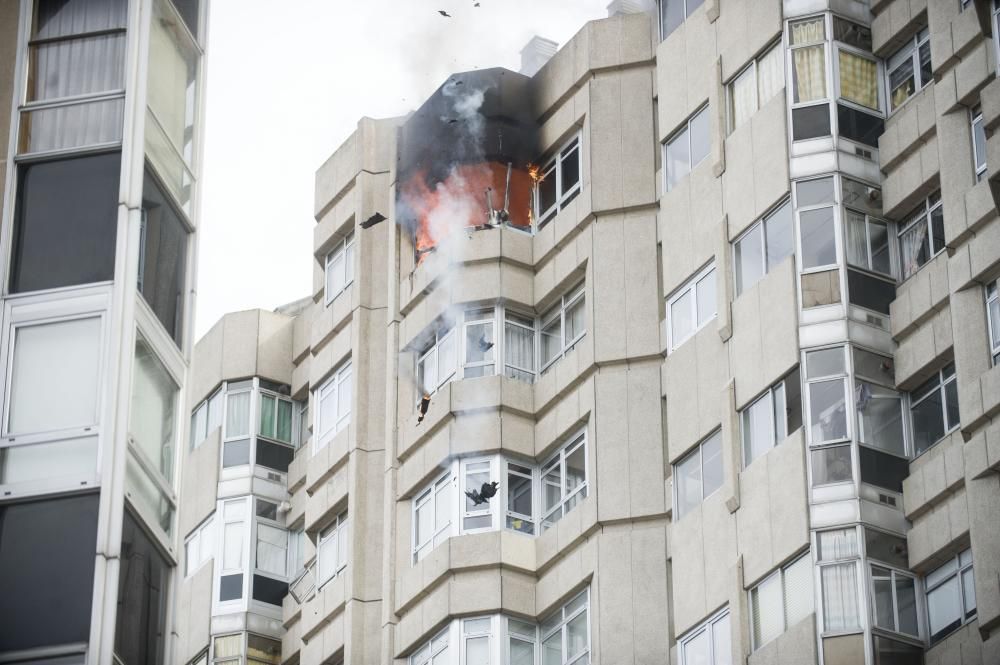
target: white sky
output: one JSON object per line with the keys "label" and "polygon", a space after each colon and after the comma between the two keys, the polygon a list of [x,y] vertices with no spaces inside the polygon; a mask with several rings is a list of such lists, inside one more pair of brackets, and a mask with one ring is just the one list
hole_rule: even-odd
{"label": "white sky", "polygon": [[[259,307],[269,309],[311,294],[314,172],[354,130],[359,117],[392,117],[413,110],[453,72],[497,66],[518,70],[521,49],[536,33],[564,45],[587,20],[604,17],[609,0],[477,0],[429,0],[213,0],[210,15],[204,157],[195,332],[199,338],[226,312]],[[453,18],[440,17],[437,10],[446,10]]]}

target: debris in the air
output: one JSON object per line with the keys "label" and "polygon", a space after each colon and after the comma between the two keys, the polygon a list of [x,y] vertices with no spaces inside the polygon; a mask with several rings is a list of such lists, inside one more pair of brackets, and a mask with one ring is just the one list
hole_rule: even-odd
{"label": "debris in the air", "polygon": [[438,12],[441,16],[446,17],[450,17],[452,16],[445,11],[443,10],[438,10]]}
{"label": "debris in the air", "polygon": [[452,119],[448,120],[448,124],[454,124],[459,121],[453,117]]}
{"label": "debris in the air", "polygon": [[499,483],[495,481],[488,483],[483,483],[479,491],[473,490],[465,492],[466,496],[473,501],[473,505],[479,505],[488,502],[490,498],[496,495],[497,489]]}
{"label": "debris in the air", "polygon": [[379,212],[375,212],[373,215],[363,222],[360,225],[362,229],[367,229],[381,222],[386,220],[387,218]]}
{"label": "debris in the air", "polygon": [[417,425],[421,423],[425,417],[431,401],[431,398],[429,394],[425,393],[422,397],[418,409],[419,413],[417,421]]}
{"label": "debris in the air", "polygon": [[484,353],[490,350],[494,346],[494,342],[487,340],[485,333],[478,341],[479,350]]}

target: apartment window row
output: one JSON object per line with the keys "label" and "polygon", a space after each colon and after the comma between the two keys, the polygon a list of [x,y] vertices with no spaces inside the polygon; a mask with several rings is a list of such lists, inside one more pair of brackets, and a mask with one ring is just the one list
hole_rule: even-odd
{"label": "apartment window row", "polygon": [[774,385],[740,412],[740,418],[744,457],[744,466],[748,466],[756,459],[783,441],[788,435],[802,426],[802,416],[799,372],[796,370]]}
{"label": "apartment window row", "polygon": [[540,464],[500,456],[474,457],[452,460],[449,469],[417,494],[412,503],[412,561],[416,563],[451,536],[500,529],[506,529],[533,536],[550,528],[588,496],[587,451],[586,432],[580,432]]}
{"label": "apartment window row", "polygon": [[680,650],[680,665],[732,665],[732,641],[729,610],[726,608],[678,639]]}
{"label": "apartment window row", "polygon": [[784,87],[784,53],[780,41],[765,49],[764,53],[755,59],[727,85],[729,103],[728,108],[728,126],[730,133],[744,123],[760,108]]}
{"label": "apartment window row", "polygon": [[691,14],[703,4],[704,0],[658,0],[658,9],[660,29],[660,37],[661,41],[666,39],[672,32],[682,25]]}
{"label": "apartment window row", "polygon": [[453,379],[492,376],[501,370],[506,377],[530,382],[577,345],[586,334],[585,313],[586,297],[582,281],[559,298],[557,302],[537,318],[501,304],[486,308],[471,308],[458,315],[457,320],[442,323],[418,354],[416,372],[418,385],[423,394],[431,395]]}
{"label": "apartment window row", "polygon": [[[212,402],[218,395],[214,395],[209,399],[205,417],[206,427],[197,431],[202,439],[212,429],[207,425],[210,417],[219,417],[224,424],[222,439],[222,466],[224,479],[245,475],[250,468],[254,475],[270,480],[281,480],[294,456],[295,450],[305,435],[297,416],[305,407],[287,397],[290,387],[261,378],[226,382],[219,392],[224,391],[225,400],[222,414],[214,416]],[[193,424],[201,421],[199,411],[206,406],[198,406],[192,417]]]}
{"label": "apartment window row", "polygon": [[673,465],[674,493],[674,521],[681,519],[699,505],[702,501],[721,487],[723,482],[723,472],[721,431],[716,431],[700,443],[690,452]]}
{"label": "apartment window row", "polygon": [[354,281],[355,269],[355,238],[353,230],[327,254],[325,261],[325,302],[327,306]]}
{"label": "apartment window row", "polygon": [[518,665],[541,663],[548,665],[582,665],[590,662],[589,590],[585,589],[564,605],[538,623],[530,622],[503,615],[466,618],[454,620],[416,650],[408,659],[409,665],[487,665],[491,663]]}
{"label": "apartment window row", "polygon": [[772,573],[750,590],[749,596],[752,648],[756,650],[788,629],[813,612],[813,571],[811,555],[807,552],[788,564]]}
{"label": "apartment window row", "polygon": [[668,351],[673,352],[709,322],[715,319],[718,310],[717,303],[716,276],[714,259],[710,264],[696,274],[667,298],[667,321]]}
{"label": "apartment window row", "polygon": [[330,375],[313,393],[313,400],[316,405],[313,445],[313,454],[325,447],[334,436],[350,424],[353,390],[353,376],[351,359],[336,367]]}
{"label": "apartment window row", "polygon": [[191,533],[185,541],[185,576],[190,576],[205,563],[215,557],[215,524],[213,515],[208,518]]}
{"label": "apartment window row", "polygon": [[536,221],[536,228],[540,228],[549,222],[579,194],[582,188],[582,162],[581,135],[577,133],[563,144],[558,150],[537,172],[535,176],[533,215]]}
{"label": "apartment window row", "polygon": [[733,243],[734,253],[736,288],[737,296],[749,288],[794,252],[794,237],[793,214],[790,201],[785,200],[746,231]]}
{"label": "apartment window row", "polygon": [[709,106],[705,105],[684,122],[681,128],[669,137],[663,147],[664,153],[665,191],[670,191],[699,164],[708,156],[711,148],[711,142],[709,118]]}
{"label": "apartment window row", "polygon": [[958,427],[960,423],[959,416],[958,392],[954,363],[948,363],[922,384],[910,392],[910,410],[913,423],[914,443],[914,455],[918,455],[925,451],[946,435]]}
{"label": "apartment window row", "polygon": [[190,430],[190,449],[195,449],[206,439],[209,433],[222,426],[224,389],[220,387],[210,397],[199,404],[192,412]]}
{"label": "apartment window row", "polygon": [[281,665],[281,642],[276,640],[251,633],[237,633],[213,637],[212,650],[212,663],[219,665],[241,665],[245,663],[249,665]]}

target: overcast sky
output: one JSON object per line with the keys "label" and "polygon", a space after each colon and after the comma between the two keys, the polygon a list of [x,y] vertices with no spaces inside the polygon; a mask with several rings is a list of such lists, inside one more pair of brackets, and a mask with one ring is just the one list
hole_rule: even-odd
{"label": "overcast sky", "polygon": [[[226,312],[259,307],[269,309],[311,294],[314,172],[354,130],[359,117],[392,117],[414,109],[453,72],[497,66],[519,69],[521,48],[536,33],[564,45],[587,20],[604,17],[609,0],[359,0],[213,0],[210,15],[204,161],[195,330],[199,338]],[[446,10],[453,18],[442,17],[437,10]]]}

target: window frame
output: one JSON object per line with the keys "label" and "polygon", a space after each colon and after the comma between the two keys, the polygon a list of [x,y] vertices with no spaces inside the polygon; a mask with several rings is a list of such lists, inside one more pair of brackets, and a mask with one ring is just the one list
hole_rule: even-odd
{"label": "window frame", "polygon": [[[832,59],[831,64],[833,71],[833,81],[836,103],[846,105],[856,110],[881,118],[885,117],[886,100],[883,90],[883,83],[885,76],[881,60],[872,53],[847,42],[837,40],[832,30],[830,39],[836,51],[837,57]],[[876,65],[875,79],[876,99],[877,107],[873,108],[843,96],[840,63],[840,52],[844,52],[866,60]],[[870,30],[869,26],[864,26],[849,19],[834,14],[832,21],[839,20],[854,24],[864,29]],[[840,137],[839,126],[836,134]]]}
{"label": "window frame", "polygon": [[[587,432],[584,428],[573,435],[542,463],[538,465],[538,490],[541,495],[538,507],[538,515],[537,519],[539,534],[543,533],[574,509],[578,503],[587,498],[589,494],[589,469],[590,455],[587,443]],[[571,490],[567,487],[569,480],[567,459],[582,447],[584,455],[584,472],[582,482]],[[560,477],[560,500],[546,510],[545,505],[545,477],[554,467],[558,465]],[[569,505],[575,498],[577,502]]]}
{"label": "window frame", "polygon": [[[868,615],[863,605],[865,597],[864,589],[865,577],[862,565],[862,546],[863,538],[858,535],[858,525],[853,524],[848,526],[813,531],[816,577],[819,592],[815,599],[814,608],[817,615],[817,629],[821,637],[863,633]],[[826,629],[827,619],[824,609],[824,591],[822,570],[827,567],[838,567],[843,568],[850,565],[854,568],[854,586],[853,591],[856,626],[837,629]],[[845,554],[838,552],[829,557],[825,557],[820,546],[820,538],[823,533],[836,533],[853,534],[853,551]]]}
{"label": "window frame", "polygon": [[[588,586],[554,611],[539,620],[538,643],[539,647],[543,649],[546,641],[558,633],[560,634],[561,653],[560,664],[567,665],[581,663],[589,663],[592,645],[592,633],[590,615],[590,590]],[[583,651],[572,655],[567,652],[569,644],[568,633],[568,627],[571,622],[581,615],[586,615],[587,643]],[[556,615],[560,615],[560,620],[546,629],[546,625]],[[582,598],[582,604],[568,612],[568,608]]]}
{"label": "window frame", "polygon": [[[987,149],[983,114],[981,104],[977,104],[969,109],[969,116],[971,137],[974,178],[976,183],[981,182],[988,174],[988,170]],[[980,164],[978,157],[979,150],[977,144],[977,138],[979,134],[977,131],[977,125],[982,128],[982,134],[983,138],[982,147],[983,160]]]}
{"label": "window frame", "polygon": [[[217,542],[215,530],[215,510],[197,526],[184,540],[184,577],[189,578],[204,566],[210,560],[214,560]],[[204,541],[207,533],[211,533],[211,551],[206,555],[204,548]],[[193,543],[198,550],[198,554],[193,563],[188,549]]]}
{"label": "window frame", "polygon": [[[987,283],[984,287],[984,298],[986,307],[988,344],[990,351],[991,360],[994,367],[1000,366],[1000,279],[995,279],[991,282]],[[995,318],[991,306],[995,303],[997,316]]]}
{"label": "window frame", "polygon": [[[934,213],[940,210],[943,218],[943,202],[939,189],[920,202],[897,227],[897,250],[899,254],[899,282],[903,283],[947,248],[945,244],[935,249],[934,245],[934,235],[932,217]],[[928,247],[928,257],[923,263],[917,264],[915,258],[913,262],[914,267],[910,268],[906,262],[903,250],[903,238],[914,229],[918,228],[921,224],[925,225],[926,231],[925,239]],[[918,251],[916,256],[920,256]]]}
{"label": "window frame", "polygon": [[[786,383],[793,381],[797,382],[799,386],[800,411],[801,409],[801,377],[797,366],[796,368],[773,384],[760,394],[751,400],[738,412],[739,418],[740,440],[742,451],[743,468],[745,469],[754,461],[778,446],[794,432],[790,427],[788,415],[790,411]],[[749,410],[763,401],[767,400],[769,404],[768,412],[770,421],[770,427],[771,441],[767,448],[751,459],[749,457],[748,438],[748,430],[744,416]],[[781,412],[786,416],[780,428],[776,418],[779,412],[777,399],[780,392]]]}
{"label": "window frame", "polygon": [[[329,523],[317,532],[316,541],[316,591],[320,590],[325,585],[338,576],[348,566],[350,539],[350,516],[346,508],[331,519]],[[333,571],[324,571],[322,564],[323,559],[320,555],[323,547],[330,547],[334,547],[334,555],[335,565]],[[343,546],[345,551],[340,551]]]}
{"label": "window frame", "polygon": [[[956,386],[956,395],[958,390],[957,379],[957,371],[954,365],[954,361],[950,361],[934,372],[932,376],[913,389],[906,393],[906,423],[913,434],[912,443],[913,450],[912,455],[914,459],[932,449],[951,434],[961,428],[961,419],[953,425],[949,426],[948,409],[949,405],[946,387],[953,382]],[[936,393],[940,393],[943,434],[924,449],[919,451],[915,449],[917,445],[916,428],[913,421],[913,409]],[[913,395],[914,391],[929,383],[937,378],[937,385],[925,394],[915,399]],[[945,377],[945,371],[951,366],[951,374]]]}
{"label": "window frame", "polygon": [[703,634],[708,633],[708,659],[706,663],[713,665],[720,663],[730,663],[731,654],[725,654],[720,661],[715,653],[716,645],[715,633],[720,623],[726,621],[726,630],[730,631],[726,638],[732,648],[732,624],[728,605],[707,619],[677,638],[678,658],[679,665],[693,665],[687,662],[685,647]]}
{"label": "window frame", "polygon": [[[788,571],[796,564],[805,565],[809,567],[809,580],[813,580],[813,566],[811,550],[807,549],[793,557],[789,562],[779,567],[767,575],[747,590],[747,604],[750,626],[751,654],[780,636],[789,629],[787,606],[788,590],[786,586],[786,579]],[[754,592],[759,590],[764,584],[772,580],[776,575],[779,579],[782,603],[780,609],[783,629],[773,637],[758,643],[755,636],[754,623]],[[810,588],[813,611],[815,611],[815,590]]]}
{"label": "window frame", "polygon": [[[679,467],[696,455],[698,456],[698,464],[701,493],[701,500],[691,508],[701,504],[710,496],[721,489],[725,484],[725,467],[721,459],[722,434],[721,429],[717,429],[700,441],[671,465],[671,480],[673,497],[672,522],[678,522],[689,512],[680,510],[682,504],[679,500],[679,483],[675,481],[680,475],[678,471]],[[704,464],[703,447],[716,437],[720,437],[720,468],[721,480],[719,486],[706,493],[704,478]]]}
{"label": "window frame", "polygon": [[[922,593],[927,624],[927,639],[931,646],[938,644],[963,626],[978,618],[978,602],[969,613],[965,610],[967,602],[964,581],[965,575],[971,575],[973,579],[973,595],[975,595],[975,579],[974,564],[971,547],[957,553],[939,566],[927,572],[920,580],[923,586]],[[931,593],[942,587],[952,579],[956,579],[960,609],[960,614],[958,625],[949,624],[950,627],[944,629],[935,634],[931,634],[930,615],[931,604],[930,597]],[[945,576],[931,584],[927,581],[930,576],[954,564],[955,569]],[[968,561],[962,564],[962,560],[968,553]]]}
{"label": "window frame", "polygon": [[[354,394],[352,358],[348,358],[331,371],[327,378],[312,392],[316,405],[314,418],[313,455],[325,447],[338,434],[350,425],[353,408]],[[324,431],[322,421],[323,411],[322,404],[325,399],[332,399],[334,404],[333,424]],[[340,401],[341,391],[345,384],[350,384],[351,402],[346,413],[340,413]]]}
{"label": "window frame", "polygon": [[[838,191],[840,184],[835,173],[826,173],[820,175],[794,180],[792,184],[794,206],[796,264],[800,275],[814,273],[828,272],[840,269],[845,262],[844,257],[845,253],[842,229],[842,194]],[[802,213],[821,210],[831,209],[832,217],[835,257],[833,262],[808,267],[804,267],[803,240],[803,235],[801,227]],[[798,187],[807,183],[816,182],[829,179],[832,186],[831,199],[824,201],[800,205]],[[844,299],[842,292],[841,297],[841,305]]]}
{"label": "window frame", "polygon": [[[411,500],[411,539],[411,566],[416,564],[452,535],[452,526],[455,522],[455,503],[459,500],[457,496],[456,478],[452,469],[450,468],[430,483]],[[429,505],[430,514],[434,518],[432,531],[428,538],[422,541],[417,542],[419,511]],[[437,525],[438,508],[437,504],[442,491],[447,491],[448,496],[443,499],[448,502],[446,513],[449,521],[441,525]]]}
{"label": "window frame", "polygon": [[451,622],[432,637],[425,642],[419,645],[407,658],[407,665],[429,665],[435,662],[436,657],[449,649],[451,639]]}
{"label": "window frame", "polygon": [[[810,450],[846,442],[851,443],[854,439],[854,419],[851,414],[853,410],[850,364],[851,361],[847,354],[848,345],[838,345],[808,349],[803,351],[800,365],[803,369],[801,375],[804,387],[803,394],[803,419],[804,425],[807,429],[807,442]],[[838,380],[841,382],[844,398],[844,417],[846,433],[843,437],[839,437],[817,441],[813,441],[812,402],[811,385],[815,383],[833,382]],[[809,376],[808,359],[810,353],[834,350],[842,351],[842,369],[835,373]]]}
{"label": "window frame", "polygon": [[[325,255],[324,266],[324,299],[326,307],[331,305],[333,301],[353,283],[356,270],[356,251],[355,234],[353,228]],[[343,262],[341,266],[344,272],[344,282],[339,288],[333,289],[332,280],[334,276],[331,270],[332,264],[339,260]]]}
{"label": "window frame", "polygon": [[[869,560],[866,556],[867,580],[867,591],[870,599],[868,619],[873,631],[885,633],[897,639],[906,640],[914,640],[923,644],[922,636],[924,631],[922,617],[923,613],[921,597],[925,595],[922,591],[922,587],[919,577],[909,572],[876,560]],[[896,580],[901,577],[913,581],[914,597],[914,613],[917,624],[917,635],[900,631],[900,613]],[[878,625],[878,607],[876,602],[875,583],[876,579],[889,581],[891,590],[891,598],[894,628],[888,628]],[[889,575],[876,575],[875,568],[879,568],[888,571]]]}
{"label": "window frame", "polygon": [[663,9],[664,2],[670,0],[657,0],[657,16],[659,40],[661,42],[665,40],[672,33],[681,27],[691,15],[695,11],[704,4],[704,0],[673,0],[684,4],[684,18],[676,27],[669,31],[664,32]]}
{"label": "window frame", "polygon": [[[707,101],[686,118],[661,144],[663,179],[663,189],[664,193],[670,192],[684,179],[690,176],[694,169],[709,157],[712,152],[712,130],[710,119],[706,119],[708,145],[704,156],[694,162],[692,151],[692,126],[696,119],[700,118],[703,113],[709,113],[709,104]],[[672,183],[669,171],[669,147],[677,141],[682,139],[687,141],[687,154],[688,162],[686,171],[677,175],[676,179]]]}
{"label": "window frame", "polygon": [[[758,73],[760,63],[767,57],[773,55],[781,60],[783,68],[784,62],[782,50],[782,42],[780,38],[772,42],[751,59],[749,63],[733,76],[725,83],[726,99],[726,119],[727,135],[731,134],[744,123],[736,124],[734,107],[735,97],[735,83],[745,75],[749,74],[753,77],[754,100],[754,108],[748,119],[774,96],[761,100],[760,83]],[[782,87],[785,87],[784,69],[782,68]]]}
{"label": "window frame", "polygon": [[[585,280],[581,280],[562,294],[557,302],[539,315],[536,320],[536,348],[538,371],[539,376],[547,371],[555,363],[571,351],[587,334],[586,285]],[[557,316],[560,321],[560,330],[559,335],[561,347],[552,357],[543,362],[541,337],[546,325],[553,323]],[[581,331],[571,339],[567,339],[567,312],[581,302],[583,303],[583,326]]]}
{"label": "window frame", "polygon": [[[771,270],[768,252],[768,222],[777,217],[786,206],[789,217],[789,231],[791,235],[789,244],[791,248],[791,252],[776,263],[778,265],[790,256],[796,255],[795,211],[790,194],[772,207],[731,242],[731,246],[734,281],[734,292],[737,298],[764,278]],[[760,245],[762,272],[761,276],[749,284],[742,284],[740,278],[740,267],[742,263],[737,254],[737,247],[749,238],[759,228],[761,232]]]}
{"label": "window frame", "polygon": [[[717,280],[716,266],[714,257],[710,262],[682,284],[669,295],[666,300],[666,329],[668,344],[668,354],[675,351],[688,340],[692,338],[703,328],[713,321],[717,319],[719,310],[718,285],[717,281],[713,295],[715,302],[714,308],[715,312],[700,323],[698,317],[698,285],[712,273]],[[689,293],[691,297],[691,308],[693,327],[690,333],[679,340],[675,340],[673,336],[673,317],[672,313],[673,305]]]}
{"label": "window frame", "polygon": [[[255,436],[260,437],[272,442],[284,445],[294,450],[296,438],[295,434],[296,408],[297,402],[289,397],[259,385],[256,392],[258,412],[255,419],[257,424]],[[263,402],[265,397],[273,399],[274,436],[261,432],[261,418],[263,414]],[[290,410],[289,437],[287,441],[278,437],[278,414],[279,406],[281,402],[288,403]]]}
{"label": "window frame", "polygon": [[[884,59],[885,65],[884,70],[884,82],[886,93],[886,99],[887,117],[891,116],[933,81],[933,73],[930,81],[923,81],[920,66],[920,48],[926,44],[930,50],[930,36],[928,26],[924,26],[906,41],[907,42]],[[893,72],[906,63],[908,54],[911,66],[915,90],[897,105],[893,107],[891,76]],[[897,57],[901,60],[895,67],[890,67],[890,62]]]}
{"label": "window frame", "polygon": [[[831,103],[834,97],[832,90],[834,74],[832,59],[832,30],[828,12],[799,17],[785,21],[784,42],[787,46],[786,63],[786,87],[789,109],[789,130],[793,144],[799,142],[831,139],[834,135],[836,126]],[[796,102],[794,50],[818,47],[822,47],[824,56],[825,96],[821,98],[802,102]],[[795,110],[817,106],[826,105],[827,111],[827,123],[830,130],[828,134],[796,140],[794,134]],[[792,43],[792,27],[797,24],[809,22],[818,19],[822,20],[824,32],[822,40],[796,44]]]}
{"label": "window frame", "polygon": [[[553,219],[582,191],[583,172],[583,161],[582,130],[577,130],[567,139],[563,142],[535,173],[532,194],[532,231],[536,232],[547,224]],[[577,152],[578,181],[568,190],[563,192],[563,174],[564,162],[568,161],[568,156],[575,148]],[[550,177],[555,177],[555,189],[556,195],[554,203],[545,210],[541,210],[540,183]]]}

